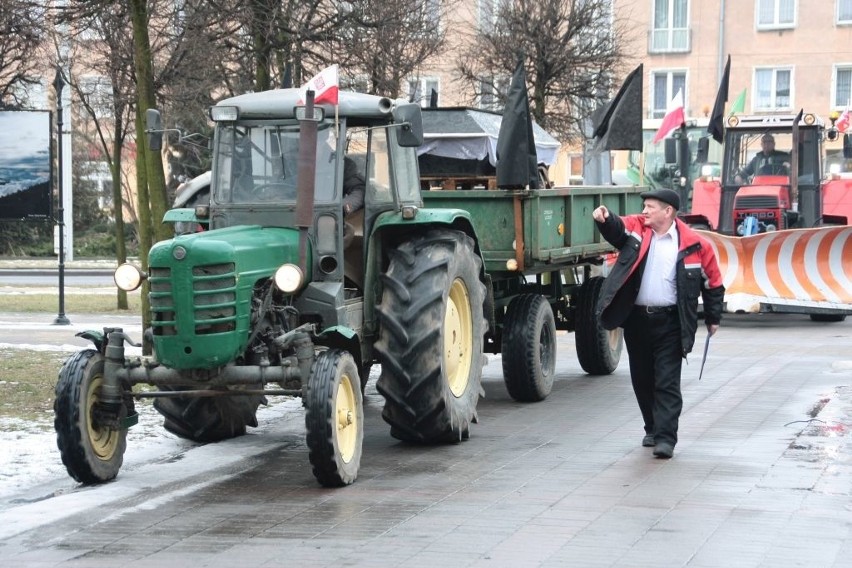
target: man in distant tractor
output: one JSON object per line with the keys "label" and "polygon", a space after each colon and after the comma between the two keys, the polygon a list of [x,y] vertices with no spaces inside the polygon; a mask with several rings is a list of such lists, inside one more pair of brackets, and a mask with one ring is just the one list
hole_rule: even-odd
{"label": "man in distant tractor", "polygon": [[735,177],[735,181],[740,184],[755,175],[789,175],[790,161],[790,153],[781,151],[775,149],[775,140],[773,135],[769,133],[765,133],[761,138],[761,151],[754,156],[749,163],[738,171]]}
{"label": "man in distant tractor", "polygon": [[602,236],[619,251],[618,259],[602,286],[597,311],[604,329],[624,328],[624,337],[628,353],[632,385],[644,422],[645,435],[642,446],[654,447],[653,454],[660,459],[671,459],[677,440],[678,424],[683,404],[680,385],[682,360],[692,349],[696,335],[698,298],[702,297],[707,333],[713,335],[720,323],[724,293],[722,278],[714,252],[708,240],[691,229],[676,216],[681,203],[679,194],[670,188],[641,193],[644,202],[643,213],[621,217],[600,206],[592,214]]}

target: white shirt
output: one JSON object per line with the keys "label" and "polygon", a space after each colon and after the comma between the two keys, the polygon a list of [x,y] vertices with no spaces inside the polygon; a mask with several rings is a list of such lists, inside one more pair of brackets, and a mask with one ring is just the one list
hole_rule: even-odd
{"label": "white shirt", "polygon": [[652,231],[651,241],[639,291],[635,304],[646,306],[666,306],[675,305],[677,301],[676,282],[676,264],[679,242],[676,223],[672,223],[667,232],[661,235]]}

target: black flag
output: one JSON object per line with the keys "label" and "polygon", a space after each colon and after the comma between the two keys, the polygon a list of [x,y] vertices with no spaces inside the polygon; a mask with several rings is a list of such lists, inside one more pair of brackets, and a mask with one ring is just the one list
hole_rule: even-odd
{"label": "black flag", "polygon": [[284,75],[282,81],[282,88],[293,88],[292,73],[292,67],[289,61],[285,66]]}
{"label": "black flag", "polygon": [[594,151],[619,150],[643,150],[642,123],[643,63],[641,64],[628,75],[615,97],[605,106],[599,109],[593,114],[594,136],[597,140]]}
{"label": "black flag", "polygon": [[502,188],[538,188],[537,156],[533,132],[526,85],[523,58],[520,58],[516,67],[508,93],[499,131],[497,145],[497,187]]}
{"label": "black flag", "polygon": [[730,69],[731,59],[729,54],[717,94],[707,131],[717,142],[722,143],[724,134],[724,126],[725,104],[728,99]]}

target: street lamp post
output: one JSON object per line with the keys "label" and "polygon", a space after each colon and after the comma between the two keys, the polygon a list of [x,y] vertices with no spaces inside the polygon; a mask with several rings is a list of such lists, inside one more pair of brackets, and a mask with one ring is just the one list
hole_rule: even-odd
{"label": "street lamp post", "polygon": [[59,247],[58,282],[59,292],[59,301],[58,314],[53,323],[55,325],[69,325],[70,321],[65,314],[64,289],[64,268],[65,254],[64,234],[65,228],[63,202],[63,151],[62,147],[63,129],[63,119],[62,92],[65,85],[60,66],[57,65],[56,73],[53,83],[56,98],[57,120],[57,168],[58,172],[57,179],[58,205]]}

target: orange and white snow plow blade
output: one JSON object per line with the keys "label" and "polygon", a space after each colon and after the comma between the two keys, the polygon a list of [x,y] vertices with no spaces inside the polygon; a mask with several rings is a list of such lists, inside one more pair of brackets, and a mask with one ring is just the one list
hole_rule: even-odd
{"label": "orange and white snow plow blade", "polygon": [[698,231],[709,239],[716,253],[726,290],[725,300],[727,312],[796,311],[807,313],[809,309],[824,310],[836,310],[852,313],[852,227],[840,226],[777,231],[744,237],[727,236],[704,231]]}

